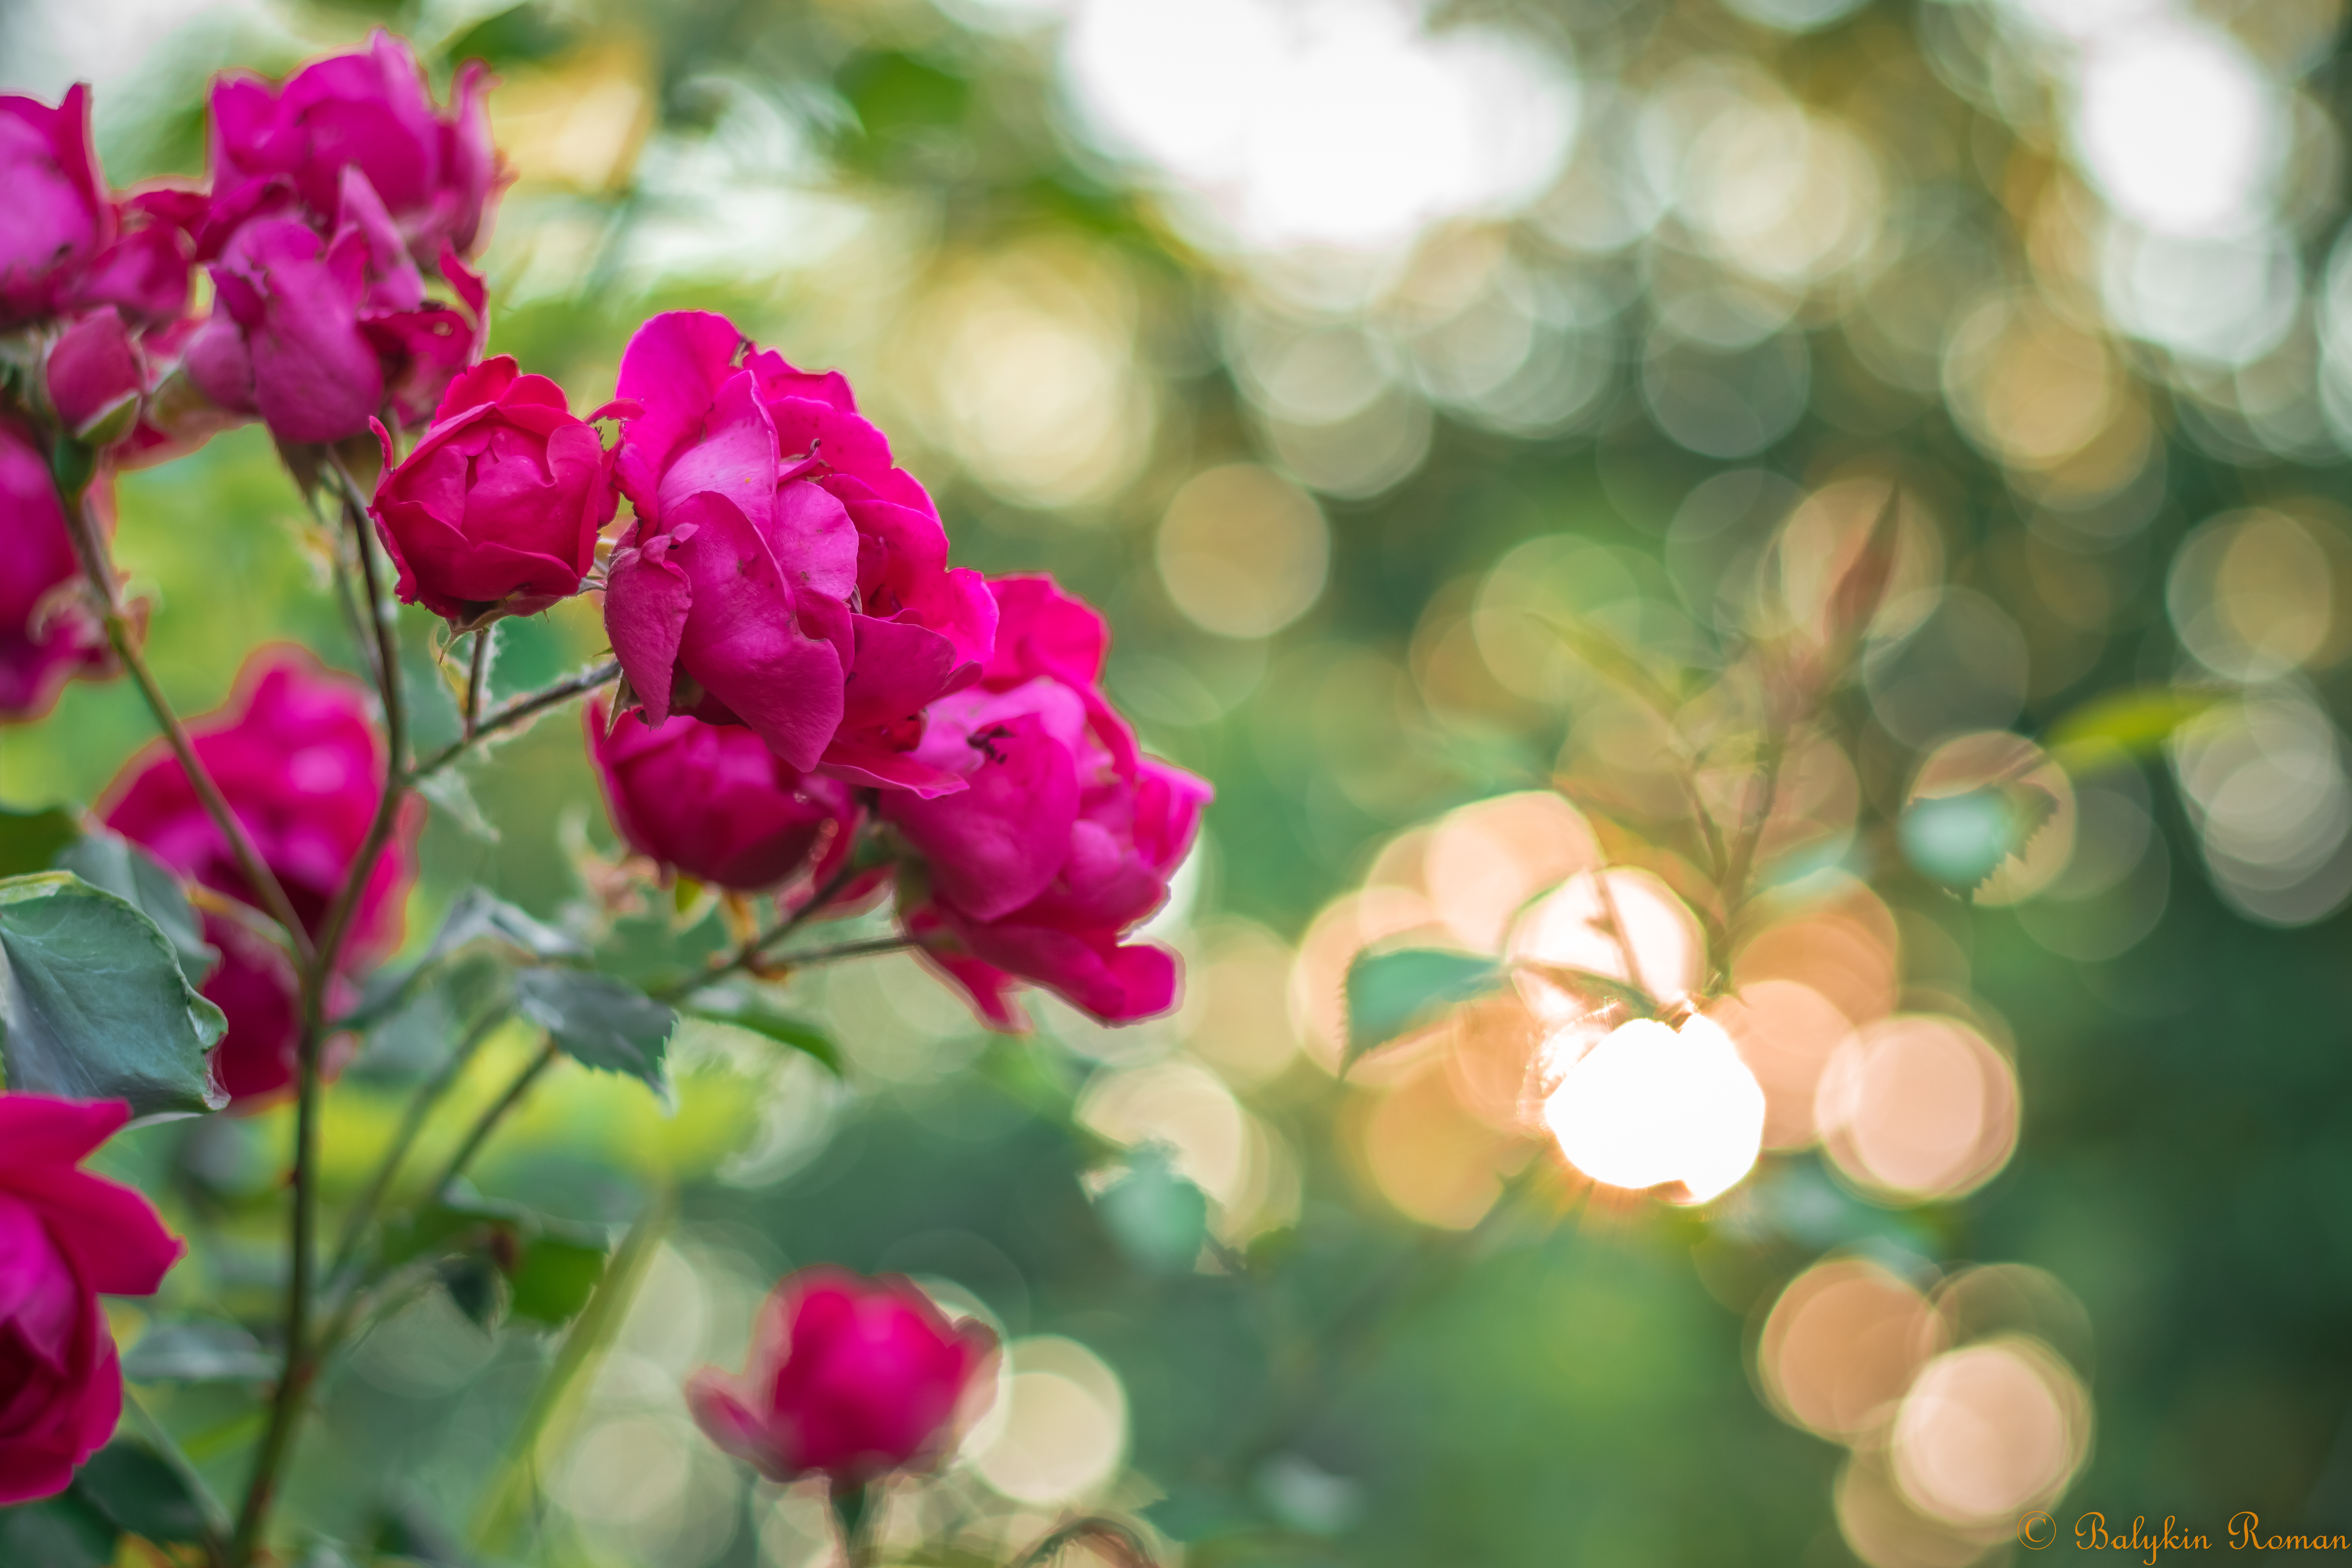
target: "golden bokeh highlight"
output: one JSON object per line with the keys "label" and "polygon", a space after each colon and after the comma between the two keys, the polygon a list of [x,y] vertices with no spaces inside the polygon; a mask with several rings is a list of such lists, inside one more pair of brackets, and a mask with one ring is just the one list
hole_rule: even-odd
{"label": "golden bokeh highlight", "polygon": [[1751,1170],[1759,1154],[1765,1119],[1764,1095],[1731,1041],[1719,1026],[1703,1015],[1687,1018],[1678,1029],[1649,1018],[1625,1023],[1568,1065],[1544,1102],[1544,1119],[1568,1162],[1598,1183],[1634,1192],[1675,1186],[1675,1201],[1705,1203],[1732,1187]]}
{"label": "golden bokeh highlight", "polygon": [[2252,682],[2272,679],[2342,652],[2332,634],[2338,619],[2337,595],[2341,540],[2328,538],[2318,527],[2277,510],[2254,509],[2213,519],[2186,540],[2174,558],[2168,584],[2168,607],[2183,646],[2206,668],[2228,679]]}
{"label": "golden bokeh highlight", "polygon": [[2105,342],[2067,322],[2040,302],[2006,297],[1987,302],[1958,326],[1946,353],[1944,382],[1948,403],[1963,431],[1985,451],[2009,467],[2029,469],[2051,468],[2093,443],[2115,417],[2122,397],[2122,372]]}
{"label": "golden bokeh highlight", "polygon": [[1126,1456],[1129,1423],[1126,1392],[1116,1372],[1082,1343],[1057,1335],[1036,1335],[1013,1341],[1004,1348],[995,1401],[962,1446],[962,1461],[994,1490],[1018,1502],[1042,1507],[1081,1502],[1098,1494],[1121,1470]]}
{"label": "golden bokeh highlight", "polygon": [[1297,486],[1270,470],[1252,464],[1233,464],[1205,470],[1188,480],[1169,502],[1156,538],[1156,559],[1163,584],[1180,612],[1206,631],[1232,638],[1266,637],[1295,621],[1318,601],[1325,586],[1329,559],[1329,530],[1318,504]]}
{"label": "golden bokeh highlight", "polygon": [[1885,1267],[1864,1259],[1843,1258],[1818,1263],[1785,1288],[1767,1317],[1759,1346],[1759,1372],[1767,1397],[1785,1419],[1825,1437],[1850,1443],[1864,1441],[1892,1422],[1917,1370],[1946,1345],[1945,1329],[1921,1291]]}
{"label": "golden bokeh highlight", "polygon": [[[1871,544],[1878,521],[1887,503],[1891,480],[1882,475],[1864,475],[1829,482],[1800,500],[1782,521],[1760,566],[1750,618],[1758,635],[1800,630],[1818,642],[1828,640],[1835,591]],[[1904,606],[1942,584],[1946,555],[1940,526],[1916,489],[1906,486],[1896,499],[1893,552],[1877,614],[1867,631],[1879,637],[1898,636],[1911,628]]]}
{"label": "golden bokeh highlight", "polygon": [[1852,1030],[1849,1019],[1818,990],[1799,981],[1768,978],[1752,982],[1736,994],[1710,1002],[1706,1012],[1730,1037],[1759,1085],[1767,1106],[1761,1142],[1769,1150],[1804,1148],[1816,1139],[1815,1103],[1821,1077],[1832,1054]]}
{"label": "golden bokeh highlight", "polygon": [[1739,946],[1731,964],[1735,990],[1742,994],[1759,982],[1775,979],[1792,981],[1815,990],[1850,1023],[1858,1026],[1885,1017],[1895,1008],[1901,988],[1898,924],[1888,906],[1863,883],[1841,877],[1832,889],[1769,920]]}
{"label": "golden bokeh highlight", "polygon": [[2090,1443],[2090,1404],[2073,1370],[2034,1340],[2017,1338],[1987,1342],[1948,1352],[1920,1370],[1895,1418],[1888,1448],[1895,1479],[1920,1512],[1947,1523],[1966,1526],[1995,1523],[2055,1500],[2082,1463]]}
{"label": "golden bokeh highlight", "polygon": [[[1620,868],[1578,873],[1523,912],[1508,938],[1507,956],[1525,963],[1557,966],[1635,984],[1661,1002],[1687,996],[1702,980],[1706,944],[1696,915],[1659,877],[1644,869]],[[1522,972],[1523,990],[1539,1015],[1559,1022],[1580,1015],[1591,1006],[1582,996]]]}
{"label": "golden bokeh highlight", "polygon": [[1422,879],[1439,917],[1460,944],[1482,952],[1497,951],[1513,919],[1532,895],[1601,864],[1600,844],[1583,816],[1556,793],[1542,791],[1501,795],[1462,807],[1439,819],[1423,853]]}
{"label": "golden bokeh highlight", "polygon": [[1359,1098],[1350,1104],[1351,1142],[1361,1166],[1379,1194],[1400,1212],[1424,1225],[1465,1230],[1483,1218],[1500,1194],[1505,1175],[1528,1155],[1523,1139],[1492,1126],[1462,1104],[1443,1062],[1424,1062],[1384,1092]]}
{"label": "golden bokeh highlight", "polygon": [[1299,1041],[1290,1017],[1288,1000],[1294,952],[1279,937],[1253,922],[1227,916],[1204,926],[1199,933],[1199,948],[1186,967],[1187,994],[1182,1016],[1187,1048],[1237,1089],[1249,1089],[1278,1078],[1297,1058]]}
{"label": "golden bokeh highlight", "polygon": [[2013,1151],[2018,1132],[2019,1102],[2013,1068],[1979,1032],[1954,1018],[1901,1014],[1862,1029],[1841,1045],[1821,1075],[1814,1112],[1824,1147],[1838,1170],[1867,1192],[1895,1202],[1946,1201],[1973,1190],[1999,1171]]}

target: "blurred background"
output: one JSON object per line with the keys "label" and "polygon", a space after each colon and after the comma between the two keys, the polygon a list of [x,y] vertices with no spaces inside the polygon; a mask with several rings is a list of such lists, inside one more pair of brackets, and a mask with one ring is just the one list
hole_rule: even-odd
{"label": "blurred background", "polygon": [[[1005,1394],[923,1517],[1020,1541],[1077,1506],[1137,1510],[1191,1563],[1933,1565],[2005,1552],[2018,1508],[2352,1530],[2352,789],[2342,723],[2352,635],[2352,304],[2339,0],[740,0],[294,4],[294,0],[5,0],[0,88],[46,97],[87,79],[114,181],[201,169],[205,77],[233,64],[273,74],[390,25],[435,62],[491,61],[493,128],[514,173],[488,256],[497,349],[601,402],[628,332],[656,309],[719,309],[800,364],[841,367],[946,513],[960,565],[1053,573],[1109,614],[1112,690],[1154,749],[1215,781],[1205,841],[1153,932],[1187,953],[1191,994],[1175,1017],[1109,1032],[1047,1003],[1032,1042],[992,1041],[902,956],[848,964],[799,983],[843,1040],[845,1082],[693,1025],[675,1118],[631,1085],[559,1075],[490,1151],[480,1185],[573,1220],[617,1224],[673,1189],[682,1208],[584,1402],[541,1441],[556,1561],[668,1568],[825,1562],[821,1503],[745,1479],[691,1431],[677,1378],[741,1356],[753,1302],[783,1268],[821,1259],[911,1272],[1012,1339]],[[1676,784],[1641,708],[1547,628],[1572,619],[1693,688],[1874,515],[1891,480],[1903,493],[1889,604],[1766,842],[1774,921],[1740,950],[1738,1037],[1768,1092],[1767,1158],[1731,1194],[1698,1209],[1588,1197],[1526,1123],[1527,1016],[1497,1002],[1339,1079],[1340,974],[1358,948],[1393,938],[1491,952],[1517,908],[1605,851],[1630,859]],[[337,1383],[299,1493],[320,1527],[414,1552],[466,1514],[547,1351],[524,1329],[483,1335],[436,1295],[379,1329]],[[257,428],[121,486],[121,558],[154,605],[153,658],[184,710],[216,705],[256,636],[298,637],[352,664],[298,500]],[[514,741],[431,821],[413,940],[468,879],[559,920],[614,845],[569,715]],[[232,1313],[267,1299],[270,1228],[252,1213],[286,1132],[267,1118],[149,1134],[120,1158],[225,1241],[165,1305]],[[0,799],[91,801],[150,731],[131,689],[76,684],[47,723],[0,734]],[[536,686],[603,648],[593,604],[502,626],[499,689]],[[235,1476],[244,1405],[200,1389],[161,1400],[198,1458]],[[2040,780],[2031,823],[1978,832],[1916,808],[1987,780]],[[353,1181],[396,1108],[356,1068],[329,1144]],[[388,1450],[416,1485],[385,1495]]]}

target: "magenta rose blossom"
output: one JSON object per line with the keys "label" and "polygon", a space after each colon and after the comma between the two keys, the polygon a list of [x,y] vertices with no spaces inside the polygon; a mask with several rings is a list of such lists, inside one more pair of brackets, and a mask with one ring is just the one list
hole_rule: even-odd
{"label": "magenta rose blossom", "polygon": [[216,79],[212,91],[212,172],[216,189],[226,201],[257,185],[289,186],[319,227],[331,228],[341,213],[343,171],[354,168],[364,177],[418,265],[436,265],[445,244],[463,257],[473,253],[499,180],[485,102],[488,81],[482,63],[469,60],[455,73],[448,113],[437,111],[416,58],[407,42],[378,28],[363,51],[318,60],[298,71],[279,88],[250,74],[228,73]]}
{"label": "magenta rose blossom", "polygon": [[926,862],[929,895],[908,907],[907,930],[994,1027],[1021,1028],[1026,1022],[1008,994],[1016,978],[1036,982],[1105,1023],[1127,1022],[1167,1010],[1176,999],[1177,958],[1164,948],[1120,939],[1164,901],[1168,881],[1191,848],[1211,786],[1192,774],[1144,755],[1097,686],[1108,641],[1099,616],[1040,577],[993,582],[1001,614],[996,652],[980,686],[933,704],[917,759],[966,775],[967,790],[929,799],[886,795],[880,812]]}
{"label": "magenta rose blossom", "polygon": [[[362,686],[321,669],[300,650],[281,647],[257,652],[240,676],[236,694],[223,712],[189,722],[197,752],[312,937],[320,935],[331,899],[359,854],[382,794],[386,757]],[[205,915],[205,940],[222,950],[222,963],[201,990],[227,1015],[228,1031],[215,1054],[215,1071],[235,1101],[250,1104],[280,1092],[293,1083],[299,1021],[291,967],[270,943],[226,917]],[[135,759],[109,788],[101,814],[108,826],[142,846],[184,878],[258,908],[228,846],[169,752],[157,746]],[[398,947],[422,814],[413,798],[362,892],[338,967],[345,974],[360,973]]]}
{"label": "magenta rose blossom", "polygon": [[571,415],[562,389],[543,376],[519,374],[514,358],[501,355],[466,371],[452,382],[431,426],[406,459],[394,468],[389,434],[378,426],[387,468],[372,507],[379,535],[398,570],[397,594],[404,603],[421,603],[462,630],[503,615],[530,615],[578,592],[594,563],[595,539],[617,509],[605,452],[592,425]]}
{"label": "magenta rose blossom", "polygon": [[123,1101],[86,1102],[0,1091],[0,1507],[47,1497],[65,1489],[78,1466],[112,1437],[121,1411],[122,1384],[114,1342],[97,1296],[152,1294],[184,1250],[138,1192],[79,1170],[78,1164],[127,1121],[130,1109]]}
{"label": "magenta rose blossom", "polygon": [[0,95],[0,187],[9,197],[0,215],[0,328],[111,303],[144,325],[176,316],[185,304],[191,254],[189,230],[201,214],[202,200],[192,192],[159,188],[118,200],[106,185],[89,136],[88,89],[76,84],[53,110],[30,98]]}
{"label": "magenta rose blossom", "polygon": [[605,626],[635,699],[656,725],[676,713],[747,726],[792,767],[870,785],[936,793],[961,788],[961,775],[914,760],[925,705],[975,680],[991,647],[996,609],[977,573],[947,567],[947,535],[923,488],[892,464],[887,440],[856,412],[847,384],[837,374],[811,375],[750,344],[724,317],[676,311],[646,321],[624,353],[618,392],[642,411],[624,423],[614,477],[637,515],[609,563]]}
{"label": "magenta rose blossom", "polygon": [[[31,720],[47,712],[68,679],[110,670],[111,658],[101,629],[77,595],[81,574],[65,515],[37,437],[29,427],[0,413],[0,536],[7,546],[0,552],[0,721]],[[100,479],[91,489],[102,520],[111,509],[106,481]]]}
{"label": "magenta rose blossom", "polygon": [[779,1483],[818,1472],[838,1488],[856,1487],[896,1470],[921,1468],[938,1460],[992,1398],[996,1335],[978,1322],[950,1323],[924,1294],[902,1276],[865,1279],[837,1268],[815,1266],[783,1279],[760,1310],[748,1367],[740,1378],[708,1367],[689,1379],[686,1395],[695,1419],[714,1443]]}
{"label": "magenta rose blossom", "polygon": [[838,780],[795,772],[744,727],[710,725],[681,714],[653,726],[630,714],[614,724],[600,699],[584,710],[588,742],[616,831],[633,850],[691,878],[743,892],[766,891],[806,868],[816,884],[828,880],[851,849],[859,812],[853,788]]}

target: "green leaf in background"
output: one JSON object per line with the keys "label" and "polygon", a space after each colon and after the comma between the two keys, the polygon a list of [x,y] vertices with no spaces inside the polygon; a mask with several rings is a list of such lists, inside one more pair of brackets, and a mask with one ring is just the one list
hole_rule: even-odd
{"label": "green leaf in background", "polygon": [[81,1099],[124,1099],[138,1117],[207,1111],[226,1102],[212,1080],[206,1054],[226,1031],[224,1015],[188,985],[170,941],[152,920],[123,900],[62,871],[0,880],[0,1074],[10,1089]]}
{"label": "green leaf in background", "polygon": [[134,1382],[266,1381],[277,1377],[281,1362],[246,1331],[229,1324],[191,1322],[161,1325],[149,1329],[121,1359],[123,1374]]}
{"label": "green leaf in background", "polygon": [[77,1474],[72,1491],[121,1531],[159,1544],[202,1542],[205,1536],[205,1510],[184,1478],[152,1449],[130,1439],[119,1438],[92,1457]]}
{"label": "green leaf in background", "polygon": [[2022,853],[2057,809],[2057,801],[2047,790],[2028,782],[1988,785],[1950,796],[1920,799],[1911,804],[1901,816],[1896,833],[1906,860],[1925,874],[1955,888],[1973,889],[1981,885],[2011,857]]}
{"label": "green leaf in background", "polygon": [[811,1057],[837,1079],[843,1074],[839,1045],[826,1029],[811,1020],[780,1010],[761,998],[730,991],[705,991],[691,997],[683,1011],[688,1016],[747,1030]]}
{"label": "green leaf in background", "polygon": [[1176,1172],[1165,1149],[1147,1144],[1130,1156],[1129,1173],[1095,1197],[1095,1208],[1117,1246],[1139,1269],[1154,1274],[1185,1273],[1192,1269],[1207,1235],[1208,1200],[1197,1185]]}
{"label": "green leaf in background", "polygon": [[461,770],[455,766],[444,768],[417,781],[415,786],[418,794],[448,816],[456,826],[469,836],[489,844],[500,842],[500,833],[481,810]]}
{"label": "green leaf in background", "polygon": [[549,1232],[528,1242],[511,1276],[510,1310],[515,1317],[533,1320],[552,1327],[568,1322],[583,1310],[604,1275],[610,1249],[608,1244],[583,1242]]}
{"label": "green leaf in background", "polygon": [[665,1053],[677,1017],[672,1010],[621,979],[576,970],[548,968],[525,971],[517,979],[518,1007],[524,1016],[547,1030],[568,1055],[590,1068],[634,1076],[666,1095]]}
{"label": "green leaf in background", "polygon": [[75,815],[59,806],[34,812],[20,812],[0,808],[0,876],[17,876],[52,868],[59,853],[82,835]]}
{"label": "green leaf in background", "polygon": [[2146,686],[2102,694],[2071,711],[2052,726],[2044,740],[2046,749],[2069,771],[2079,774],[2155,754],[2179,727],[2207,712],[2223,699],[2221,691],[2185,688]]}
{"label": "green leaf in background", "polygon": [[1549,623],[1571,653],[1605,678],[1624,688],[1662,717],[1671,718],[1682,706],[1682,695],[1653,671],[1643,657],[1607,628],[1589,619],[1548,618]]}
{"label": "green leaf in background", "polygon": [[1343,1068],[1370,1052],[1434,1020],[1449,1007],[1500,988],[1507,973],[1496,961],[1472,953],[1433,949],[1403,949],[1385,952],[1360,954],[1349,967],[1345,984],[1348,1037]]}
{"label": "green leaf in background", "polygon": [[519,908],[491,895],[478,887],[469,887],[453,902],[423,962],[429,963],[472,942],[487,938],[496,940],[531,957],[542,960],[585,956],[586,947],[569,933],[545,923]]}
{"label": "green leaf in background", "polygon": [[71,872],[91,885],[125,900],[152,920],[170,942],[179,958],[181,969],[191,985],[201,985],[218,961],[219,953],[203,940],[201,921],[187,899],[179,879],[148,851],[109,830],[100,829],[78,838],[56,857],[55,868]]}
{"label": "green leaf in background", "polygon": [[108,1568],[114,1561],[118,1531],[91,1505],[70,1490],[41,1501],[0,1510],[0,1563],[9,1568]]}

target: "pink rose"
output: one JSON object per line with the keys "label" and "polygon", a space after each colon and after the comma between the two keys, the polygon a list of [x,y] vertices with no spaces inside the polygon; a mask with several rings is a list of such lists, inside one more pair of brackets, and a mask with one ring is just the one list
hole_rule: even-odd
{"label": "pink rose", "polygon": [[202,205],[191,192],[160,188],[118,200],[106,186],[89,136],[88,89],[77,84],[54,110],[30,98],[0,95],[0,187],[9,197],[0,215],[0,329],[89,307],[112,304],[143,325],[177,316],[186,300],[191,253],[188,231]]}
{"label": "pink rose", "polygon": [[1008,994],[1015,978],[1037,982],[1105,1023],[1126,1022],[1164,1011],[1175,1003],[1178,961],[1167,949],[1120,939],[1164,902],[1168,882],[1189,851],[1212,790],[1202,779],[1138,752],[1132,735],[1097,687],[1107,640],[1099,616],[1042,577],[992,582],[1001,612],[997,648],[980,687],[941,700],[929,710],[918,760],[967,777],[965,791],[928,799],[900,794],[884,797],[880,812],[927,863],[929,894],[906,911],[907,930],[994,1027],[1019,1028],[1026,1022]]}
{"label": "pink rose", "polygon": [[113,1436],[121,1413],[123,1388],[115,1347],[98,1294],[151,1295],[184,1250],[141,1194],[76,1168],[130,1118],[124,1101],[84,1102],[0,1091],[0,1507],[63,1491],[79,1466]]}
{"label": "pink rose", "polygon": [[760,1311],[748,1367],[740,1378],[706,1367],[688,1381],[686,1396],[696,1420],[714,1443],[779,1483],[821,1472],[837,1488],[858,1486],[895,1470],[924,1468],[940,1458],[992,1397],[996,1337],[986,1326],[971,1321],[952,1325],[913,1283],[898,1275],[867,1279],[835,1267],[800,1269],[781,1282]]}
{"label": "pink rose", "polygon": [[343,170],[341,204],[331,227],[314,227],[282,185],[260,184],[218,205],[201,244],[217,290],[214,313],[185,344],[184,365],[193,384],[220,409],[261,418],[286,443],[328,443],[359,435],[386,411],[404,426],[425,423],[457,375],[478,360],[488,331],[487,296],[479,279],[446,244],[436,268],[458,305],[429,300],[425,278],[366,176],[354,167]]}
{"label": "pink rose", "polygon": [[[110,670],[111,658],[97,619],[80,601],[81,571],[42,446],[30,427],[0,414],[0,536],[7,546],[0,552],[0,721],[32,720],[48,712],[67,679]],[[110,491],[102,477],[91,489],[102,520],[110,517]]]}
{"label": "pink rose", "polygon": [[[319,935],[334,896],[357,858],[383,792],[385,756],[362,686],[321,669],[302,650],[277,647],[252,655],[223,711],[189,722],[196,752],[312,937]],[[224,962],[201,989],[228,1015],[229,1030],[215,1055],[215,1071],[231,1095],[247,1102],[291,1084],[297,1025],[291,966],[263,940],[222,916],[206,916],[206,940],[222,949]],[[257,907],[225,839],[196,797],[176,761],[158,744],[134,760],[108,789],[101,814],[107,824],[190,880]],[[362,892],[338,970],[358,973],[394,950],[402,938],[405,900],[415,875],[415,841],[421,826],[421,804],[412,799]]]}
{"label": "pink rose", "polygon": [[850,850],[860,814],[852,787],[834,779],[796,773],[747,728],[711,725],[680,714],[656,727],[631,714],[613,725],[601,698],[585,710],[586,734],[615,829],[632,849],[688,876],[743,892],[766,891],[805,869],[817,885],[828,881]]}
{"label": "pink rose", "polygon": [[341,221],[344,171],[357,169],[380,200],[417,265],[436,265],[445,243],[463,257],[473,254],[499,181],[485,103],[488,79],[480,61],[468,61],[457,69],[446,115],[436,110],[415,57],[406,42],[378,28],[363,51],[315,61],[276,88],[256,76],[231,72],[216,78],[212,93],[212,169],[215,188],[228,200],[258,184],[289,186],[321,231]]}
{"label": "pink rose", "polygon": [[610,563],[604,620],[631,690],[656,725],[675,712],[749,727],[793,768],[871,785],[932,793],[961,787],[961,776],[912,760],[926,704],[974,680],[992,644],[995,610],[977,573],[947,568],[947,536],[922,487],[891,464],[887,441],[860,416],[841,376],[807,374],[750,344],[724,317],[677,311],[649,320],[623,356],[618,392],[642,410],[624,424],[614,478],[637,515]]}
{"label": "pink rose", "polygon": [[386,469],[372,508],[379,535],[398,569],[397,593],[404,603],[420,603],[462,629],[504,615],[530,615],[577,593],[594,563],[595,539],[618,507],[603,447],[592,425],[570,414],[563,390],[544,376],[519,374],[514,358],[499,355],[453,380],[431,426],[404,461],[394,468],[389,434],[383,432]]}

